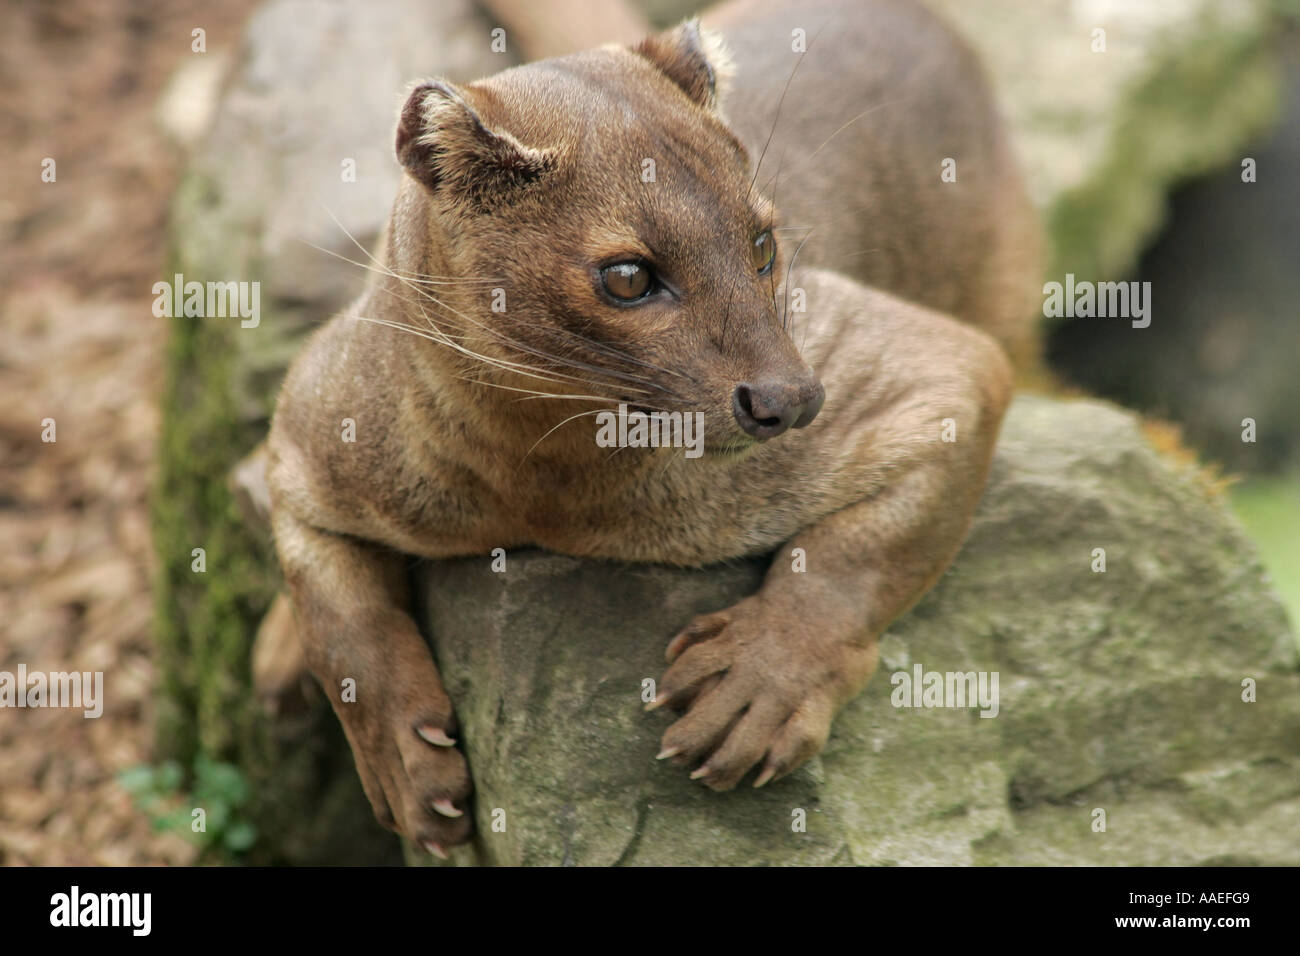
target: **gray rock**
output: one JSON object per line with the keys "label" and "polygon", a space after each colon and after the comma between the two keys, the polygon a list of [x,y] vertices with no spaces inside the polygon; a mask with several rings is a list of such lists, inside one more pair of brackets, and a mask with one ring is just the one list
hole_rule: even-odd
{"label": "gray rock", "polygon": [[[1247,859],[1296,861],[1296,680],[1285,667],[1284,622],[1247,547],[1216,504],[1203,501],[1192,477],[1175,475],[1143,446],[1130,419],[1099,407],[1020,402],[1010,420],[994,484],[965,553],[941,585],[885,639],[886,661],[921,661],[928,669],[997,668],[1004,675],[1002,715],[991,721],[953,712],[893,710],[885,673],[842,716],[825,757],[768,791],[712,795],[652,760],[663,721],[639,713],[640,680],[661,674],[663,644],[693,612],[724,606],[756,586],[760,567],[745,563],[700,573],[590,566],[555,557],[512,555],[509,573],[487,579],[483,561],[435,568],[431,602],[478,779],[482,862],[844,862]],[[344,858],[328,838],[356,845],[378,840],[340,742],[304,732],[271,749],[248,682],[247,642],[278,584],[269,547],[240,518],[225,485],[227,471],[261,439],[280,377],[306,331],[351,300],[365,274],[328,254],[367,261],[352,239],[372,249],[397,186],[391,127],[405,82],[432,73],[466,81],[512,64],[487,48],[489,24],[470,0],[374,0],[361,6],[326,0],[269,0],[252,20],[172,208],[170,269],[194,281],[262,281],[261,326],[173,320],[155,533],[159,550],[160,754],[218,753],[242,766],[275,811],[258,822],[274,859],[320,862]],[[1148,4],[933,0],[972,38],[1003,94],[1034,193],[1048,214],[1058,262],[1099,278],[1124,269],[1159,219],[1164,188],[1177,177],[1235,159],[1236,144],[1271,115],[1274,91],[1265,0],[1162,0]],[[195,137],[217,67],[178,78],[161,117],[182,142]],[[196,538],[221,555],[220,588],[194,580],[187,555]],[[1110,54],[1091,55],[1086,40],[1097,17],[1109,28]],[[1112,570],[1096,577],[1087,571],[1092,546],[1107,547]],[[1259,676],[1260,703],[1237,704],[1242,676]],[[1113,808],[1108,834],[1091,833],[1090,807]],[[792,809],[808,810],[808,833],[790,833]],[[491,808],[507,809],[507,832],[492,833]],[[341,161],[356,159],[357,182],[343,182]]]}
{"label": "gray rock", "polygon": [[[864,693],[840,714],[825,752],[799,772],[765,789],[716,794],[688,780],[684,770],[653,760],[667,717],[642,713],[642,680],[661,676],[665,642],[695,614],[727,606],[759,586],[764,562],[749,561],[698,571],[592,563],[534,552],[508,555],[506,573],[493,573],[488,558],[429,564],[422,573],[433,645],[457,708],[476,787],[477,840],[453,855],[459,864],[1192,864],[1218,862],[1300,864],[1300,676],[1289,627],[1250,546],[1196,471],[1174,467],[1150,449],[1134,416],[1097,402],[1020,398],[1009,413],[989,487],[966,546],[940,584],[882,639],[882,666]],[[996,718],[982,719],[974,709],[894,708],[890,675],[920,665],[927,671],[997,671],[1001,701]],[[1092,571],[1094,547],[1106,549],[1106,573]],[[1245,678],[1255,680],[1258,702],[1242,701]],[[1105,810],[1105,832],[1093,832],[1094,810]],[[791,830],[798,810],[806,814],[806,833]]]}
{"label": "gray rock", "polygon": [[[241,417],[265,421],[279,379],[307,330],[343,308],[361,291],[377,238],[386,224],[401,173],[393,153],[393,132],[405,89],[412,80],[436,74],[465,82],[515,65],[511,54],[490,51],[491,23],[472,0],[373,0],[361,7],[335,0],[272,0],[253,15],[206,141],[194,154],[176,195],[172,211],[176,266],[191,280],[261,281],[262,324],[230,336],[236,352],[234,394],[245,396]],[[353,161],[356,180],[345,179],[343,163]]]}
{"label": "gray rock", "polygon": [[[1245,153],[1257,163],[1258,181],[1245,183],[1238,163],[1181,190],[1172,201],[1170,226],[1144,256],[1134,278],[1149,282],[1160,305],[1151,326],[1137,334],[1124,324],[1082,318],[1060,322],[1052,332],[1051,360],[1073,382],[1089,392],[1185,425],[1187,441],[1236,473],[1300,471],[1300,381],[1294,359],[1300,352],[1300,329],[1294,304],[1300,300],[1300,278],[1296,250],[1300,248],[1300,33],[1292,32],[1285,46],[1288,109],[1268,141],[1254,144]],[[1249,417],[1257,423],[1257,441],[1242,441],[1242,419]]]}
{"label": "gray rock", "polygon": [[[467,81],[513,64],[489,48],[491,26],[471,0],[372,0],[364,5],[325,0],[270,0],[253,15],[233,56],[210,128],[194,152],[173,202],[167,279],[179,271],[187,280],[261,282],[261,321],[255,329],[224,319],[172,319],[154,530],[161,568],[155,590],[161,690],[156,722],[157,754],[189,766],[199,752],[239,765],[255,797],[249,812],[261,836],[249,862],[378,863],[400,858],[370,814],[335,719],[321,700],[268,721],[251,684],[250,640],[279,586],[275,557],[258,522],[243,520],[225,480],[232,467],[263,438],[280,378],[307,331],[351,300],[366,274],[329,254],[368,261],[347,235],[371,249],[387,219],[399,176],[391,138],[404,87],[413,78],[434,74]],[[159,109],[165,128],[182,141],[197,134],[218,63],[179,73]],[[203,541],[221,567],[220,575],[195,576],[184,559],[195,540]],[[341,176],[344,159],[356,160],[356,182]]]}
{"label": "gray rock", "polygon": [[[1226,165],[1238,165],[1243,147],[1278,115],[1282,82],[1272,39],[1283,4],[1272,0],[1080,0],[924,0],[961,30],[987,66],[1014,134],[1033,195],[1045,213],[1053,246],[1051,274],[1058,278],[1067,271],[1094,281],[1121,278],[1164,221],[1166,193],[1172,184]],[[1093,30],[1105,30],[1105,52],[1093,52]]]}

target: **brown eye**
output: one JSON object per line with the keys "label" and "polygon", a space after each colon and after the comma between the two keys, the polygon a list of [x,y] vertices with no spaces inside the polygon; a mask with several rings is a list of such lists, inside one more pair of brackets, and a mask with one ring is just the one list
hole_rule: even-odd
{"label": "brown eye", "polygon": [[606,292],[612,297],[621,301],[633,301],[644,297],[652,288],[652,275],[650,269],[636,263],[627,262],[610,265],[601,270],[602,283]]}
{"label": "brown eye", "polygon": [[770,271],[775,257],[775,244],[774,239],[770,231],[765,231],[755,241],[752,248],[752,259],[755,268],[760,275],[765,275]]}

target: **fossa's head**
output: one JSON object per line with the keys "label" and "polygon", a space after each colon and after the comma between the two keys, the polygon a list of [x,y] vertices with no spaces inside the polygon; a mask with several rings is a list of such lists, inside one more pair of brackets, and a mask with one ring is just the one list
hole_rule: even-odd
{"label": "fossa's head", "polygon": [[812,421],[822,404],[823,389],[785,329],[783,281],[790,254],[777,237],[775,211],[754,185],[751,159],[720,113],[719,102],[729,69],[719,43],[692,22],[630,48],[609,47],[520,67],[465,86],[430,81],[412,89],[398,122],[396,152],[412,181],[405,185],[394,227],[396,248],[419,249],[419,262],[407,261],[413,296],[461,364],[480,362],[483,376],[541,392],[596,395],[646,409],[705,412],[707,444],[715,450],[737,450]]}

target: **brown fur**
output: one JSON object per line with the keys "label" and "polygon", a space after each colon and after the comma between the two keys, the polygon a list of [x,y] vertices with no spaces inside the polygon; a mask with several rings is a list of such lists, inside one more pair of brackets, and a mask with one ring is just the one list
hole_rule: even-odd
{"label": "brown fur", "polygon": [[[308,663],[334,702],[379,818],[434,851],[468,836],[469,774],[458,750],[446,745],[456,717],[410,612],[403,554],[437,558],[531,545],[578,556],[693,566],[782,549],[760,592],[731,608],[699,619],[673,641],[657,701],[686,711],[664,734],[665,755],[696,764],[706,785],[725,790],[758,765],[760,782],[789,772],[822,746],[836,711],[862,688],[876,666],[876,637],[936,581],[959,547],[982,489],[1011,384],[1008,362],[988,331],[1014,349],[1028,339],[1022,287],[1033,288],[1032,223],[977,71],[967,52],[927,15],[890,0],[839,0],[805,17],[811,49],[786,99],[771,142],[783,145],[777,180],[770,146],[751,189],[782,87],[795,64],[784,15],[749,2],[718,12],[738,67],[733,98],[715,104],[728,74],[708,35],[689,25],[631,49],[610,47],[514,69],[458,89],[442,82],[415,86],[399,121],[397,152],[406,167],[376,278],[358,304],[318,332],[288,373],[272,428],[268,472],[274,529]],[[591,413],[622,401],[643,408],[704,412],[707,454],[687,460],[680,449],[599,448]],[[732,410],[733,388],[761,380],[803,400],[825,388],[825,407],[812,423],[760,444],[742,431]],[[671,291],[631,308],[601,296],[598,267],[640,255],[655,263]],[[786,282],[797,240],[778,230],[778,260],[770,277],[754,274],[750,245],[778,221],[819,227]],[[850,124],[819,154],[806,152],[877,100],[899,94],[903,104]],[[939,161],[957,156],[961,188],[939,182]],[[809,573],[791,573],[788,553],[804,548]],[[807,293],[806,314],[785,307],[795,287]],[[340,682],[357,680],[357,703],[339,701]],[[356,420],[356,443],[339,439],[342,419]],[[641,181],[643,159],[656,160],[656,182]],[[957,441],[939,440],[945,418],[956,423]],[[493,289],[505,290],[506,312],[492,312]]]}

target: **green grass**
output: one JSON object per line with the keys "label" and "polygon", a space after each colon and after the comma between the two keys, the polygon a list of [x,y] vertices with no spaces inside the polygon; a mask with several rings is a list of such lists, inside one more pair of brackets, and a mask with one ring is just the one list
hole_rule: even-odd
{"label": "green grass", "polygon": [[1231,494],[1232,507],[1256,544],[1262,560],[1272,579],[1274,586],[1286,607],[1293,629],[1300,644],[1300,474],[1249,480],[1233,488]]}

